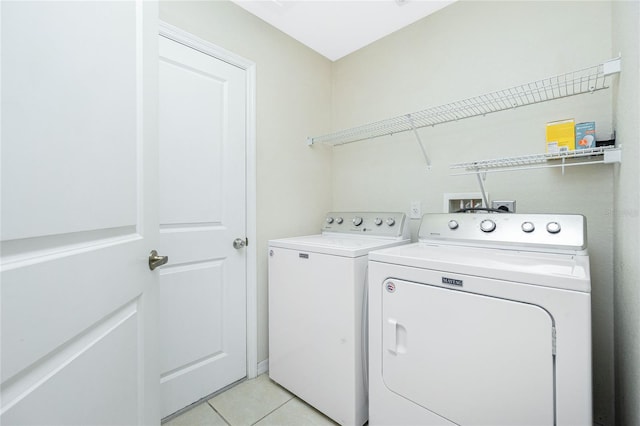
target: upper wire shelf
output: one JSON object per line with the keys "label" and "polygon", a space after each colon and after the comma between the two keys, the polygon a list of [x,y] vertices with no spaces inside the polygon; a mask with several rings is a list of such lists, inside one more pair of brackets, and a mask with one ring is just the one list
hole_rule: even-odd
{"label": "upper wire shelf", "polygon": [[322,143],[333,145],[339,145],[416,129],[459,120],[524,106],[582,94],[589,93],[608,88],[611,75],[620,72],[621,58],[617,57],[598,65],[497,91],[403,115],[340,131],[319,136],[307,138],[307,144]]}

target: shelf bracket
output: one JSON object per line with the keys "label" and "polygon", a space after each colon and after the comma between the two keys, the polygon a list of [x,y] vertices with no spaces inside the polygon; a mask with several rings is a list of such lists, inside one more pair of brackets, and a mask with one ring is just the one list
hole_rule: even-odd
{"label": "shelf bracket", "polygon": [[415,136],[422,151],[424,157],[427,164],[427,169],[431,171],[431,161],[427,153],[423,143],[420,137],[416,127],[411,116],[411,114],[407,114],[406,116],[408,120],[412,130]]}
{"label": "shelf bracket", "polygon": [[614,163],[622,163],[621,150],[620,148],[623,146],[619,145],[618,149],[604,151],[604,157],[603,161],[605,164]]}
{"label": "shelf bracket", "polygon": [[603,63],[603,75],[606,76],[614,74],[622,72],[621,71],[621,57],[619,56]]}
{"label": "shelf bracket", "polygon": [[486,177],[486,173],[484,173],[479,169],[481,168],[477,168],[476,171],[476,175],[481,191],[482,198],[485,206],[489,208],[488,198],[487,197],[486,192],[483,181]]}

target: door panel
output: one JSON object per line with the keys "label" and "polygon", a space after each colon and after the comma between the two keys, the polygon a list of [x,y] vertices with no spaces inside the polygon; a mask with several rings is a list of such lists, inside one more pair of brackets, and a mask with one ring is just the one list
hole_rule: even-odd
{"label": "door panel", "polygon": [[553,322],[549,314],[541,308],[533,305],[434,286],[397,280],[388,280],[383,287],[383,331],[382,366],[384,383],[392,391],[457,424],[472,425],[549,425],[554,423],[554,409]]}
{"label": "door panel", "polygon": [[[61,350],[65,355],[57,354],[37,367],[45,378],[33,377],[33,373],[26,373],[21,382],[32,379],[30,385],[35,386],[34,390],[28,390],[26,396],[22,398],[17,395],[10,395],[11,400],[19,399],[18,403],[9,410],[2,418],[3,424],[10,425],[23,424],[46,425],[50,424],[73,425],[83,425],[96,424],[96,419],[102,419],[102,424],[128,425],[138,417],[138,353],[119,350],[135,341],[140,330],[138,325],[139,320],[135,305],[127,308],[129,315],[116,323],[107,322],[90,331],[86,337],[72,343]],[[10,380],[7,387],[10,392],[18,394],[26,389],[14,389]],[[94,389],[95,384],[100,384],[101,389]]]}
{"label": "door panel", "polygon": [[160,179],[162,190],[160,196],[160,248],[173,259],[161,272],[161,350],[163,354],[161,384],[163,417],[168,415],[246,376],[246,249],[233,249],[232,240],[246,236],[245,161],[246,139],[246,76],[244,70],[162,36],[160,42]]}
{"label": "door panel", "polygon": [[149,251],[157,247],[157,149],[156,68],[157,5],[141,2],[2,2],[2,149],[1,370],[1,424],[150,424],[159,421],[156,317],[159,275],[148,270]]}
{"label": "door panel", "polygon": [[222,222],[223,192],[221,174],[224,169],[220,167],[223,159],[222,142],[227,125],[224,114],[227,83],[210,71],[207,63],[199,64],[204,70],[192,68],[191,64],[178,63],[171,59],[176,55],[189,55],[184,59],[192,62],[205,55],[162,38],[162,53],[167,55],[161,62],[161,83],[167,83],[162,86],[162,112],[172,123],[162,123],[161,182],[163,193],[161,198],[160,219],[161,224],[218,223]]}
{"label": "door panel", "polygon": [[[219,296],[222,290],[223,274],[223,262],[213,261],[184,266],[179,268],[172,268],[162,275],[162,284],[160,298],[161,303],[160,310],[163,314],[160,319],[160,327],[163,332],[163,339],[169,343],[172,349],[161,352],[163,357],[161,367],[164,372],[172,371],[176,369],[204,359],[208,356],[221,353],[223,349],[222,340],[222,326],[224,322],[222,316],[222,300]],[[180,317],[180,321],[174,320]]]}
{"label": "door panel", "polygon": [[[3,157],[11,160],[2,163],[3,179],[20,179],[20,185],[3,185],[2,241],[101,229],[106,229],[135,224],[137,211],[137,110],[138,104],[136,63],[138,56],[135,40],[137,24],[136,2],[119,2],[107,5],[88,2],[3,2],[2,30],[3,65],[3,140]],[[118,22],[120,31],[113,31],[114,22]]]}

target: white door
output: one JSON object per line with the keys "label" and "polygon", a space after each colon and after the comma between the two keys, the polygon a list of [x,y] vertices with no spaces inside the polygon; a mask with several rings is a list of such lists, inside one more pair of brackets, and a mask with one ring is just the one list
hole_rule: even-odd
{"label": "white door", "polygon": [[160,282],[160,320],[162,417],[168,415],[246,376],[246,251],[244,247],[234,248],[234,239],[244,240],[246,233],[245,163],[246,77],[244,70],[160,35],[159,41],[160,116],[160,249],[171,258],[170,264],[162,268]]}
{"label": "white door", "polygon": [[[383,284],[382,297],[382,372],[385,385],[393,392],[457,424],[466,425],[550,425],[554,423],[554,383],[553,322],[548,312],[535,305],[451,289],[399,280],[388,280]],[[506,286],[518,284],[502,283]]]}
{"label": "white door", "polygon": [[159,397],[156,318],[159,273],[148,270],[149,251],[157,248],[157,153],[156,62],[157,4],[132,2],[1,2],[2,36],[2,174],[1,389],[1,424],[116,425],[155,424],[159,423]]}

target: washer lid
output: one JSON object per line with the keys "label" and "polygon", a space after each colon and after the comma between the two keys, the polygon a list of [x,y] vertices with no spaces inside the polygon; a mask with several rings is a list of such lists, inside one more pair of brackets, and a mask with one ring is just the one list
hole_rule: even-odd
{"label": "washer lid", "polygon": [[354,237],[346,235],[334,234],[324,235],[313,235],[272,240],[269,241],[269,247],[277,247],[303,251],[347,257],[354,257],[365,256],[372,250],[380,249],[410,243],[409,239],[390,238]]}
{"label": "washer lid", "polygon": [[393,264],[411,267],[449,272],[543,286],[585,292],[590,292],[590,278],[589,257],[585,255],[576,255],[481,248],[441,245],[421,242],[372,252],[369,256],[369,261]]}

